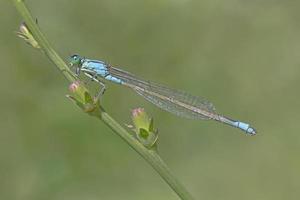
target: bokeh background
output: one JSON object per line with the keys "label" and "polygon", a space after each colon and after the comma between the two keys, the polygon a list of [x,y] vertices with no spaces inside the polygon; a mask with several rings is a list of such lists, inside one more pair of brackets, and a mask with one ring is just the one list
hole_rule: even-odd
{"label": "bokeh background", "polygon": [[[254,137],[247,137],[239,130],[209,121],[197,121],[182,119],[160,110],[144,100],[129,89],[110,84],[102,102],[107,111],[122,124],[130,123],[130,110],[136,107],[144,107],[154,119],[159,131],[159,153],[174,173],[197,199],[232,200],[237,199],[250,200],[295,200],[300,198],[300,121],[299,89],[300,85],[300,22],[299,1],[245,1],[241,0],[217,1],[178,0],[144,1],[132,0],[74,1],[60,0],[44,1],[28,0],[27,3],[43,31],[60,55],[66,59],[73,53],[78,53],[87,57],[101,59],[142,77],[205,97],[214,103],[220,113],[252,124],[260,133]],[[51,200],[88,200],[105,199],[156,200],[179,199],[176,195],[145,161],[103,123],[84,114],[64,97],[68,92],[68,83],[45,56],[22,41],[14,33],[22,20],[10,0],[0,2],[0,52],[1,62],[0,83],[0,199],[11,200]]]}

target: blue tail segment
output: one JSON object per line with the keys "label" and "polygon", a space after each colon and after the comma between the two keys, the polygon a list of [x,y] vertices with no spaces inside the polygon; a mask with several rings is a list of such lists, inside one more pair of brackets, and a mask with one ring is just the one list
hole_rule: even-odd
{"label": "blue tail segment", "polygon": [[236,121],[232,123],[233,126],[242,130],[246,132],[247,134],[252,135],[256,135],[256,133],[257,133],[255,129],[253,128],[248,124],[243,122],[237,121]]}
{"label": "blue tail segment", "polygon": [[248,135],[252,135],[250,136],[256,135],[257,131],[252,127],[248,124],[240,121],[234,120],[224,116],[220,115],[218,115],[218,116],[215,120],[226,124],[239,129],[243,131]]}

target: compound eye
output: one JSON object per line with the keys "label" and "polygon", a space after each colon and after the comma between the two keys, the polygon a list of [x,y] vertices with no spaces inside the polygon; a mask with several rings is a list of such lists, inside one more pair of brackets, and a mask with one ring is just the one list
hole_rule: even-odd
{"label": "compound eye", "polygon": [[75,60],[79,59],[78,58],[78,55],[72,55],[71,58]]}

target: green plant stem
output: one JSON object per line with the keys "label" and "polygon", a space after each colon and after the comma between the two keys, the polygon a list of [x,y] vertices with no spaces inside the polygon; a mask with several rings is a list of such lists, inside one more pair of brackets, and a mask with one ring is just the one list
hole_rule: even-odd
{"label": "green plant stem", "polygon": [[137,152],[156,170],[159,174],[180,197],[185,200],[192,200],[193,198],[185,188],[175,177],[170,171],[168,167],[157,153],[156,151],[147,149],[137,140],[131,135],[118,123],[109,115],[105,112],[103,110],[98,117],[115,132],[124,140]]}
{"label": "green plant stem", "polygon": [[[178,195],[181,199],[186,200],[192,200],[193,198],[185,188],[175,177],[161,158],[156,151],[148,149],[145,147],[129,133],[118,123],[109,115],[105,112],[102,106],[94,116],[101,120],[109,127],[119,136],[124,140],[137,152],[150,164]],[[25,4],[23,0],[12,0],[14,3],[19,13],[20,13],[42,50],[47,56],[55,65],[62,73],[68,81],[72,83],[76,80],[74,74],[68,67],[51,46],[50,44],[39,28],[29,11]]]}

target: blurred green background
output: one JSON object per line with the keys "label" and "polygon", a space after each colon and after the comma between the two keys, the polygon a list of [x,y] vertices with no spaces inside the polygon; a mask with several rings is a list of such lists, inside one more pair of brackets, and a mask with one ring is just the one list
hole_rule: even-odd
{"label": "blurred green background", "polygon": [[[239,130],[209,121],[197,121],[182,119],[156,108],[128,89],[108,83],[108,89],[103,99],[103,104],[107,111],[122,124],[130,123],[130,110],[136,107],[144,107],[155,120],[155,124],[159,129],[159,152],[174,173],[197,199],[290,200],[299,199],[300,191],[300,133],[300,107],[299,103],[300,69],[300,22],[299,1],[253,1],[231,0],[227,1],[193,0],[140,1],[136,0],[74,1],[61,0],[43,1],[28,0],[27,3],[42,29],[57,51],[66,59],[73,53],[104,60],[142,77],[205,97],[214,103],[219,112],[230,117],[251,123],[260,133],[254,137],[247,137]],[[179,199],[176,195],[143,159],[101,122],[84,114],[64,97],[68,92],[68,83],[43,54],[24,43],[14,33],[22,20],[10,1],[1,1],[0,9],[1,13],[0,52],[1,61],[0,108],[0,199],[45,200],[80,200],[113,199],[150,200]]]}

